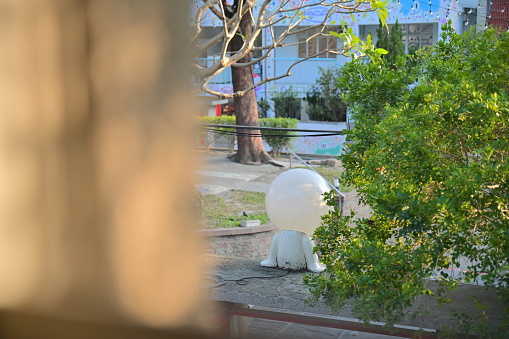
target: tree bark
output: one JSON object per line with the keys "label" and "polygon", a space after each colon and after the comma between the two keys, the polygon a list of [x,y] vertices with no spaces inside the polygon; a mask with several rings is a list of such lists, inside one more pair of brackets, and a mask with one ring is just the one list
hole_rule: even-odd
{"label": "tree bark", "polygon": [[[244,164],[272,164],[277,166],[281,166],[272,159],[265,149],[261,137],[255,137],[241,134],[246,133],[260,134],[260,130],[255,130],[237,129],[238,134],[237,138],[238,146],[238,152],[229,156],[230,160]],[[258,108],[255,91],[251,90],[241,96],[235,96],[234,100],[236,120],[236,125],[251,126],[259,126],[258,113]],[[253,66],[245,67],[232,67],[232,76],[233,92],[240,91],[254,85]],[[243,36],[250,36],[253,30],[252,23],[253,19],[250,11],[242,16],[239,28],[239,33],[232,40],[230,46],[230,51],[236,51],[242,48],[243,42]],[[238,61],[244,63],[252,61],[252,54],[250,53]]]}

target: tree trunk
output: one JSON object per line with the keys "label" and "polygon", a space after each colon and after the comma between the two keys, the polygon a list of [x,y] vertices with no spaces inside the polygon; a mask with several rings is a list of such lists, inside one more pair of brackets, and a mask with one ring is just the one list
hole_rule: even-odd
{"label": "tree trunk", "polygon": [[[239,134],[237,137],[238,147],[238,152],[228,157],[230,160],[244,164],[264,164],[269,163],[278,166],[282,166],[273,160],[265,150],[261,137],[254,137],[241,134],[246,133],[260,134],[259,130],[236,129]],[[236,125],[253,126],[259,126],[258,115],[258,109],[255,90],[251,90],[241,96],[235,96],[234,100],[236,120]],[[240,91],[254,85],[253,69],[251,65],[246,67],[232,67],[232,83],[234,92]],[[241,19],[239,30],[241,35],[237,35],[231,40],[230,48],[233,52],[241,49],[243,42],[242,36],[249,36],[253,33],[251,12],[247,12]],[[250,52],[247,56],[239,60],[239,63],[244,63],[252,61],[252,56]]]}

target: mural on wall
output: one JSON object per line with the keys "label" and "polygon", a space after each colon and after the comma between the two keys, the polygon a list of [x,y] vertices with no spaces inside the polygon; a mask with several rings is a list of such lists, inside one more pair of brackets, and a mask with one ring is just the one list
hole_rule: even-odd
{"label": "mural on wall", "polygon": [[[230,84],[211,84],[207,87],[214,91],[229,94],[233,93],[233,86]],[[255,88],[255,92],[256,92],[259,98],[263,97],[260,92],[261,92],[262,88],[263,87],[259,86]],[[254,75],[254,79],[255,83],[258,83],[261,79],[260,75],[259,75],[255,73]]]}
{"label": "mural on wall", "polygon": [[[463,14],[463,8],[467,7],[476,7],[482,11],[482,7],[478,7],[476,0],[466,0],[461,1],[455,0],[389,0],[388,9],[389,15],[388,22],[393,23],[397,20],[401,23],[409,23],[438,22],[443,24],[450,19],[454,22],[458,21],[458,17]],[[323,17],[328,11],[330,7],[318,4],[322,1],[314,0],[276,0],[270,2],[269,10],[279,7],[282,3],[286,3],[284,9],[295,9],[303,5],[308,6],[303,13],[304,19],[299,25],[313,25],[322,22]],[[357,13],[353,15],[337,13],[331,17],[331,21],[339,23],[343,21],[349,26],[355,29],[360,25],[378,24],[378,17],[375,13],[369,12]],[[213,14],[207,12],[202,21],[202,25],[216,27],[222,24]],[[297,19],[285,18],[278,23],[278,26],[284,26],[296,21]],[[196,13],[197,9],[203,4],[199,1],[193,3],[192,13]],[[255,4],[254,8],[255,16],[260,6],[260,4]],[[368,9],[369,4],[362,4],[360,9]],[[318,5],[311,5],[316,2]],[[285,15],[290,13],[286,12]]]}
{"label": "mural on wall", "polygon": [[[439,22],[444,23],[451,18],[451,14],[461,14],[462,10],[457,0],[390,0],[388,5],[389,17],[388,22],[392,23],[397,20],[401,22]],[[330,19],[337,22],[344,21],[348,26],[353,27],[360,24],[378,24],[378,18],[375,13],[367,12],[362,13],[357,13],[353,15],[339,13]],[[300,25],[311,25],[321,23],[324,15],[326,15],[330,7],[319,5],[308,7],[304,13],[305,18]],[[307,5],[317,1],[305,0],[295,0],[289,2],[285,7],[294,8],[301,6],[303,2]],[[288,18],[281,21],[281,25],[287,25],[296,20]],[[272,1],[272,6],[279,5],[284,0]],[[361,9],[369,9],[369,4],[364,4],[359,7]]]}
{"label": "mural on wall", "polygon": [[457,18],[453,18],[453,13],[457,16],[461,14],[462,10],[458,5],[458,1],[454,0],[429,0],[425,1],[415,0],[391,0],[388,7],[389,15],[388,22],[394,22],[397,20],[401,23],[407,23],[414,22],[418,23],[429,22],[438,22],[442,24],[446,23],[450,19],[454,20]]}
{"label": "mural on wall", "polygon": [[211,90],[227,94],[229,94],[233,93],[233,89],[232,85],[219,84],[217,85],[210,85],[208,86]]}
{"label": "mural on wall", "polygon": [[[388,22],[392,23],[397,20],[401,22],[439,22],[443,24],[450,19],[456,21],[454,15],[458,16],[463,13],[463,7],[477,7],[477,1],[439,0],[389,0],[388,8],[389,14]],[[323,17],[330,8],[327,6],[319,5],[309,6],[313,3],[318,3],[322,1],[314,0],[277,0],[270,3],[269,10],[280,6],[282,2],[287,2],[284,8],[289,9],[299,8],[304,2],[308,7],[305,12],[305,18],[300,25],[310,25],[321,23]],[[374,24],[378,24],[378,18],[375,13],[366,12],[353,15],[339,13],[330,19],[339,23],[342,19],[347,25],[353,27],[357,25]],[[222,24],[213,15],[207,13],[203,22],[203,26],[217,26]],[[288,19],[284,19],[277,25],[287,25],[296,20]],[[198,1],[198,4],[194,4],[194,11],[202,3]],[[364,4],[360,8],[367,9],[370,5]],[[255,14],[260,5],[256,4],[254,8]]]}
{"label": "mural on wall", "polygon": [[296,138],[291,149],[295,152],[299,154],[306,154],[327,155],[338,156],[341,154],[342,146],[345,141],[346,137],[345,135],[340,135],[336,136],[308,137]]}

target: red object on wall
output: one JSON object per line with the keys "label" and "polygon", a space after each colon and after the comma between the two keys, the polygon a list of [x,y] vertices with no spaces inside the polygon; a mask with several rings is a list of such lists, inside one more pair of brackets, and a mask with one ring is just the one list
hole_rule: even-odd
{"label": "red object on wall", "polygon": [[489,25],[493,26],[496,30],[508,30],[509,26],[509,2],[504,2],[507,0],[492,0],[490,11],[491,18],[488,21]]}
{"label": "red object on wall", "polygon": [[222,114],[222,105],[218,104],[219,105],[215,105],[216,116],[221,116]]}

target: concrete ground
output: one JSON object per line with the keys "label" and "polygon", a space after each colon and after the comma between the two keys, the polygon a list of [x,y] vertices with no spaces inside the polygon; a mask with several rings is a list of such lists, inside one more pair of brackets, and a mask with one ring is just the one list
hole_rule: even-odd
{"label": "concrete ground", "polygon": [[[262,267],[258,260],[211,255],[209,260],[215,264],[209,273],[218,277],[225,283],[210,289],[209,299],[220,301],[224,301],[241,305],[254,305],[254,309],[264,311],[267,319],[283,319],[288,321],[282,322],[268,321],[249,318],[248,329],[249,338],[288,338],[292,337],[299,338],[391,338],[390,333],[385,337],[370,333],[363,333],[364,326],[353,317],[352,306],[348,303],[338,311],[333,311],[321,302],[311,304],[306,301],[311,295],[308,287],[303,284],[303,274],[316,274],[303,271],[286,271],[281,269]],[[475,323],[486,315],[490,321],[496,322],[501,319],[503,306],[499,301],[495,290],[473,285],[461,284],[454,290],[445,292],[444,297],[452,301],[446,304],[439,304],[434,296],[421,295],[406,311],[405,315],[395,327],[399,333],[398,337],[407,337],[405,329],[425,329],[441,331],[459,326],[458,320],[452,316],[453,311],[464,314]],[[336,323],[345,321],[351,330],[345,330],[315,326],[308,326],[290,322],[295,319],[302,319],[310,316],[321,319],[332,319]],[[435,281],[429,280],[426,286],[436,294],[440,286]],[[476,306],[476,300],[481,300],[485,306],[484,310]],[[266,310],[275,312],[268,314]]]}
{"label": "concrete ground", "polygon": [[204,154],[200,154],[200,170],[196,171],[197,179],[196,189],[203,194],[217,194],[224,191],[233,189],[266,193],[270,184],[275,177],[289,168],[290,164],[289,160],[277,161],[285,167],[278,167],[271,165],[244,165],[230,161],[227,157],[227,153],[214,153]]}

